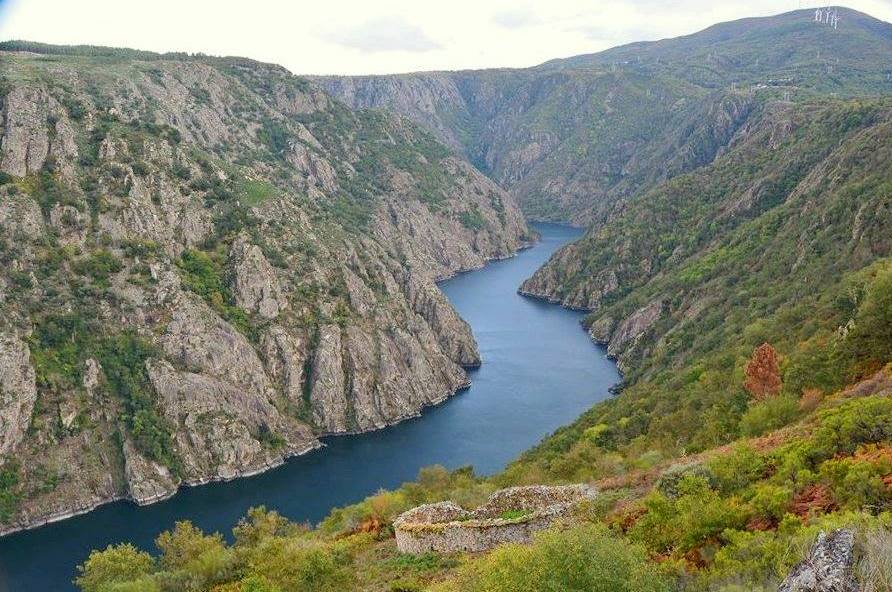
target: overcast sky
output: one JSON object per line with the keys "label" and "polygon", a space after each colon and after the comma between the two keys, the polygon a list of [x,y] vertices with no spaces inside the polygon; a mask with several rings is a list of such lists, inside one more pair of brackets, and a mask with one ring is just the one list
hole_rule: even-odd
{"label": "overcast sky", "polygon": [[[171,0],[0,0],[0,39],[23,39],[52,43],[121,46],[158,51],[181,51],[243,56],[284,65],[295,73],[342,74],[387,73],[423,70],[531,66],[553,58],[593,52],[631,41],[659,39],[693,32],[714,23],[748,16],[767,15],[820,4],[806,0],[619,0],[603,2],[580,0],[435,0],[329,0],[297,1],[252,0],[247,2]],[[892,0],[852,0],[846,5],[892,22]]]}

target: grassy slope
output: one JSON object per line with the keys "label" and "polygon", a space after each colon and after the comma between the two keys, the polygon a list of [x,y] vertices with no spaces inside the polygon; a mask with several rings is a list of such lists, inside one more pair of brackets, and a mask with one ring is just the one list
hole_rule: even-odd
{"label": "grassy slope", "polygon": [[[864,382],[815,402],[816,408],[803,410],[801,419],[778,431],[682,459],[629,457],[599,433],[573,426],[524,456],[505,472],[488,480],[474,478],[469,470],[423,469],[418,480],[392,492],[382,492],[356,505],[336,510],[315,531],[291,524],[272,513],[253,511],[235,531],[236,541],[231,547],[184,524],[159,539],[160,560],[156,561],[124,545],[91,555],[81,581],[82,590],[179,590],[188,581],[198,590],[234,591],[329,590],[409,591],[427,589],[500,591],[558,589],[661,591],[673,590],[772,590],[821,530],[845,525],[858,527],[864,565],[882,557],[870,548],[892,524],[892,368],[886,368]],[[577,464],[575,479],[592,479],[602,492],[600,498],[529,547],[508,545],[489,555],[399,555],[391,536],[390,521],[400,512],[418,503],[451,498],[470,507],[498,486],[525,482],[531,474],[539,481],[564,481],[552,471],[563,461]],[[576,451],[550,455],[546,464],[544,451],[569,438],[590,452],[582,463]]]}

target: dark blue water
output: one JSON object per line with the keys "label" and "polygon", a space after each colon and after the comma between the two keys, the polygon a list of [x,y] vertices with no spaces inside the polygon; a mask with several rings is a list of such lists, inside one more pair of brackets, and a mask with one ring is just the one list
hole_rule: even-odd
{"label": "dark blue water", "polygon": [[480,369],[471,372],[472,387],[419,417],[379,432],[327,439],[327,447],[290,461],[282,467],[256,477],[186,489],[169,501],[142,508],[123,502],[107,505],[85,515],[0,539],[0,592],[34,592],[71,590],[76,567],[92,549],[127,540],[152,551],[152,540],[177,520],[189,519],[204,530],[227,533],[250,506],[265,505],[296,521],[319,521],[334,507],[356,502],[381,488],[391,488],[415,477],[420,467],[439,463],[451,469],[472,464],[479,474],[492,474],[558,427],[575,419],[581,412],[608,395],[608,388],[620,379],[616,369],[580,327],[581,314],[517,295],[516,290],[558,247],[578,237],[581,231],[557,225],[537,225],[542,241],[514,258],[491,263],[481,270],[463,274],[440,285],[473,330],[484,362]]}

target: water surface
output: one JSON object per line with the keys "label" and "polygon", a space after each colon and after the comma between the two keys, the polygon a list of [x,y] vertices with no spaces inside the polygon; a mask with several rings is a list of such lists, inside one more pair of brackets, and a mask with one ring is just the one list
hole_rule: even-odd
{"label": "water surface", "polygon": [[355,502],[381,488],[391,488],[414,478],[420,467],[439,463],[451,469],[472,464],[479,474],[492,474],[559,426],[569,423],[594,403],[608,396],[608,388],[620,379],[614,365],[605,358],[603,349],[593,344],[579,325],[582,314],[515,294],[517,287],[560,246],[579,237],[582,231],[558,225],[535,225],[542,236],[541,242],[513,258],[490,263],[484,269],[460,275],[441,284],[442,289],[474,331],[483,361],[481,368],[470,372],[472,387],[417,418],[378,432],[325,439],[327,446],[256,477],[186,489],[168,501],[142,508],[126,502],[111,503],[90,513],[41,528],[0,538],[0,592],[72,591],[76,565],[84,561],[90,550],[126,540],[153,551],[152,540],[177,520],[190,519],[203,530],[227,533],[250,506],[265,505],[296,521],[319,521],[334,507]]}

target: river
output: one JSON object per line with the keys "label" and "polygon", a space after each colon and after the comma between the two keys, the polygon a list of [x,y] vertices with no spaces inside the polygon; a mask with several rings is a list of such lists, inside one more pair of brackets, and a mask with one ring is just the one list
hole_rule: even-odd
{"label": "river", "polygon": [[569,423],[595,403],[607,397],[609,387],[621,379],[615,367],[579,326],[582,314],[516,294],[516,290],[558,247],[579,237],[582,231],[559,225],[538,224],[542,241],[512,258],[491,263],[481,270],[465,273],[441,283],[443,291],[472,328],[480,348],[483,366],[470,372],[472,386],[439,406],[426,410],[422,416],[378,432],[327,438],[326,447],[288,461],[284,466],[255,477],[185,489],[168,501],[142,508],[126,502],[110,503],[88,514],[0,539],[0,592],[50,592],[74,590],[71,580],[90,550],[126,540],[152,551],[154,537],[178,520],[188,519],[204,530],[227,533],[248,508],[262,504],[296,521],[319,521],[334,507],[356,502],[381,488],[391,488],[414,478],[421,467],[439,463],[451,469],[471,464],[479,474],[492,474],[561,425]]}

